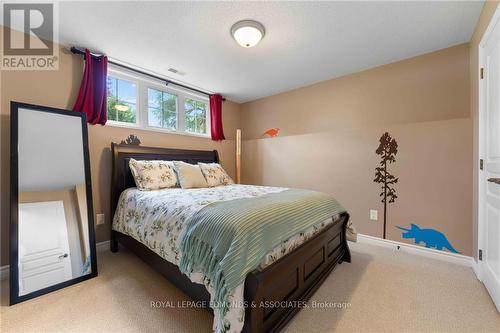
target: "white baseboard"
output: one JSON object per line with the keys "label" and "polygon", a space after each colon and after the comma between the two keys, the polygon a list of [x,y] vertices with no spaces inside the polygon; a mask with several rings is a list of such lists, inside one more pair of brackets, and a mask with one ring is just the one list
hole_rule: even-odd
{"label": "white baseboard", "polygon": [[[96,244],[96,252],[99,253],[109,251],[110,247],[110,241],[108,240],[109,241],[105,241],[97,243]],[[8,278],[9,276],[9,265],[4,265],[6,266],[0,266],[0,280],[3,280]]]}
{"label": "white baseboard", "polygon": [[460,254],[452,253],[423,247],[391,240],[383,239],[376,237],[360,234],[357,235],[359,243],[366,243],[378,246],[380,246],[404,252],[418,255],[428,257],[433,259],[445,261],[469,267],[473,268],[475,271],[475,260],[471,257]]}
{"label": "white baseboard", "polygon": [[482,272],[480,263],[474,260],[473,261],[472,268],[476,276],[479,281],[482,281]]}

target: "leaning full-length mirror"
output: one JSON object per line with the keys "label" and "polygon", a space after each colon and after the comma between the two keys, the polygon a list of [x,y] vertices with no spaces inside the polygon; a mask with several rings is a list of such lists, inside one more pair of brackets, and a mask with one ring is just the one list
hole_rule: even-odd
{"label": "leaning full-length mirror", "polygon": [[11,247],[10,265],[11,271],[11,304],[17,303],[89,278],[97,275],[93,221],[86,116],[80,113],[20,103],[12,102],[11,107]]}

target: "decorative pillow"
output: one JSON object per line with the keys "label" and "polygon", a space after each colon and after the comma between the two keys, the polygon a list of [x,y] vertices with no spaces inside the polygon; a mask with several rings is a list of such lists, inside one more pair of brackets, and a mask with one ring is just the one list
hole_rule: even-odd
{"label": "decorative pillow", "polygon": [[140,190],[146,191],[151,190],[156,190],[166,188],[175,187],[178,183],[177,177],[174,170],[174,164],[170,161],[152,160],[138,161],[130,158],[129,165],[137,187]]}
{"label": "decorative pillow", "polygon": [[180,161],[173,161],[176,170],[180,185],[183,189],[196,188],[201,188],[208,187],[207,182],[204,177],[199,166],[187,163]]}
{"label": "decorative pillow", "polygon": [[213,187],[221,185],[230,185],[234,184],[234,182],[222,167],[219,163],[198,163],[203,174],[204,175],[209,187]]}

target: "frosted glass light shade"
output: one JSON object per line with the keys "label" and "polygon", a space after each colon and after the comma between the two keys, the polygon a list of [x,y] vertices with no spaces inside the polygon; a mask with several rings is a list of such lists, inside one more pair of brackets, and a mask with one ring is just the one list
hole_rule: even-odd
{"label": "frosted glass light shade", "polygon": [[258,22],[250,20],[244,20],[238,22],[233,25],[231,29],[231,33],[233,37],[239,45],[243,47],[248,48],[252,47],[258,44],[265,34],[265,30],[262,24]]}

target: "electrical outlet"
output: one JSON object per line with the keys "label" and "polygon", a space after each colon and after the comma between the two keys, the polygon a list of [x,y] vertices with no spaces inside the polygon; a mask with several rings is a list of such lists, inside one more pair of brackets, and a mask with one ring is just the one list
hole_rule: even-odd
{"label": "electrical outlet", "polygon": [[371,208],[370,213],[370,220],[377,221],[378,219],[378,211],[376,210],[372,210]]}
{"label": "electrical outlet", "polygon": [[105,224],[105,215],[103,214],[97,214],[96,217],[96,223],[97,225],[101,225]]}

